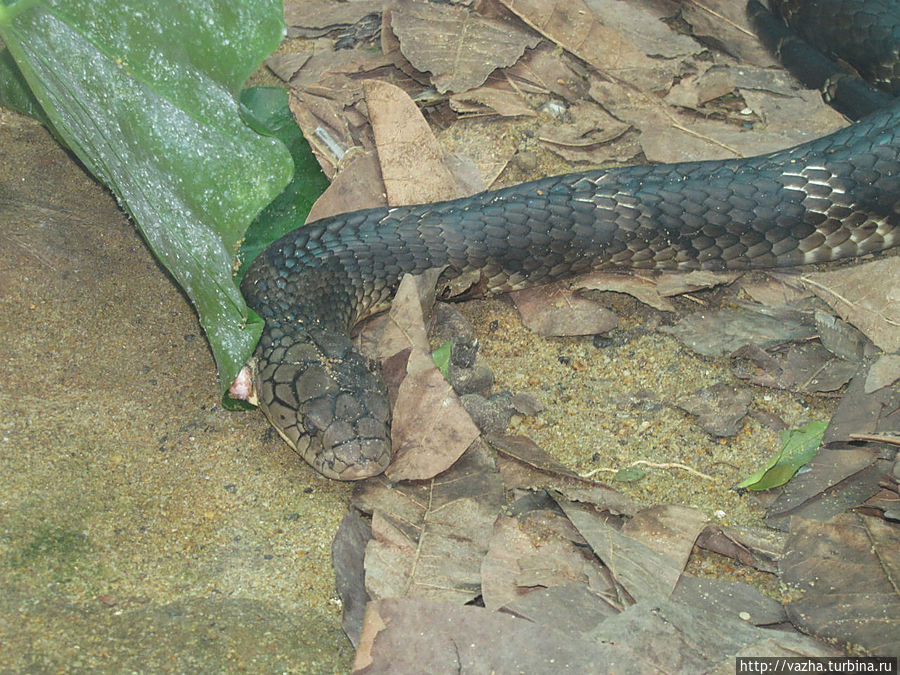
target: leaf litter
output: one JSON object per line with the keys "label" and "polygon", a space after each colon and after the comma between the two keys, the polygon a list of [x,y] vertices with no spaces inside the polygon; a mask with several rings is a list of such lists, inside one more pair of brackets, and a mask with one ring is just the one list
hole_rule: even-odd
{"label": "leaf litter", "polygon": [[[420,436],[385,475],[356,485],[350,515],[334,541],[347,631],[359,645],[356,668],[362,672],[410,672],[422,666],[525,668],[623,663],[622,670],[730,668],[734,655],[832,654],[836,644],[875,654],[897,651],[888,629],[898,621],[896,508],[898,476],[895,438],[900,430],[895,256],[865,264],[821,272],[731,275],[601,275],[568,288],[541,289],[516,297],[524,316],[537,313],[556,334],[605,334],[583,342],[555,342],[564,384],[551,386],[540,370],[507,380],[531,397],[530,416],[510,410],[513,431],[539,435],[559,401],[566,402],[606,349],[635,351],[648,334],[669,331],[709,377],[680,393],[653,386],[596,402],[626,420],[646,418],[608,449],[615,457],[632,444],[652,444],[654,416],[682,405],[712,434],[807,424],[814,408],[835,412],[815,457],[783,487],[764,491],[756,497],[770,527],[727,525],[714,514],[682,505],[652,505],[585,476],[583,459],[574,471],[524,435],[479,437],[476,424],[453,400],[475,395],[489,402],[494,378],[481,360],[474,332],[451,346],[451,390],[429,356],[461,323],[414,293],[404,317],[380,320],[409,338],[386,357],[385,372],[394,376],[395,429]],[[818,137],[846,122],[777,67],[747,29],[742,2],[727,0],[614,7],[602,0],[519,1],[437,4],[406,0],[371,6],[363,0],[351,3],[285,3],[290,35],[298,37],[295,54],[283,49],[268,65],[292,87],[292,109],[332,183],[314,217],[370,206],[430,201],[596,164],[704,159],[755,154]],[[688,572],[701,550],[744,571],[734,580],[700,578]],[[502,301],[486,316],[483,354],[497,358],[496,337],[515,332]],[[697,458],[677,457],[633,485],[662,480],[680,490]],[[776,602],[746,581],[753,567],[791,586]],[[438,297],[479,293],[478,277],[446,285],[435,270]],[[727,488],[742,477],[725,459],[699,465]],[[816,564],[819,536],[828,536],[842,564]],[[778,391],[804,392],[802,412],[787,407]],[[415,415],[401,402],[422,404],[430,392],[440,392]],[[766,627],[786,618],[797,628],[774,632]],[[848,616],[887,616],[847,627]],[[587,318],[559,318],[584,303]],[[758,469],[771,449],[760,436]],[[876,612],[870,585],[886,600]],[[620,367],[614,379],[629,380],[628,366]],[[443,410],[461,409],[460,423]]]}

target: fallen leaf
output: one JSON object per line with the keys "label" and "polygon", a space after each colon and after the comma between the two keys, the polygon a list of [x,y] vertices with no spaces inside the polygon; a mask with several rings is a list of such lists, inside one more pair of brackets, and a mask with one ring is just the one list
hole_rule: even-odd
{"label": "fallen leaf", "polygon": [[451,469],[430,480],[392,484],[384,475],[363,481],[354,487],[352,504],[365,513],[372,513],[372,539],[367,545],[365,562],[367,590],[372,598],[408,596],[428,597],[466,603],[481,593],[481,564],[493,532],[493,524],[503,503],[503,489],[492,456],[482,444],[476,442]]}
{"label": "fallen leaf", "polygon": [[611,143],[619,139],[630,129],[630,125],[620,122],[592,102],[578,101],[568,108],[564,123],[550,122],[541,126],[537,132],[537,138],[556,154],[571,162],[584,162],[596,164],[613,161],[626,161],[633,158],[636,153],[636,148],[623,149],[621,145]]}
{"label": "fallen leaf", "polygon": [[539,335],[550,336],[577,335],[590,335],[607,332],[616,327],[617,319],[614,313],[591,300],[583,297],[563,285],[549,284],[521,290],[510,293],[524,324],[531,330]]}
{"label": "fallen leaf", "polygon": [[757,626],[778,624],[786,621],[785,612],[780,602],[762,594],[758,588],[746,583],[714,578],[701,578],[686,574],[680,577],[671,600],[704,609],[715,606],[717,614],[747,621]]}
{"label": "fallen leaf", "polygon": [[596,591],[609,591],[610,585],[603,580],[603,566],[587,549],[584,541],[569,521],[558,512],[548,510],[521,514],[517,517],[500,516],[494,524],[494,533],[481,567],[482,596],[486,609],[498,609],[535,590],[567,585],[576,582],[585,587],[592,585]]}
{"label": "fallen leaf", "polygon": [[864,394],[871,394],[885,387],[892,385],[900,379],[900,354],[883,354],[871,366],[865,380],[864,389]]}
{"label": "fallen leaf", "polygon": [[727,356],[747,344],[753,344],[765,349],[785,342],[810,340],[816,335],[814,326],[797,312],[784,312],[764,313],[765,308],[738,307],[709,312],[698,312],[685,317],[673,326],[663,326],[660,330],[673,335],[692,350],[707,356]]}
{"label": "fallen leaf", "polygon": [[687,273],[662,273],[657,280],[657,291],[661,296],[670,297],[730,284],[740,277],[743,273],[723,272],[716,272],[705,270],[694,270]]}
{"label": "fallen leaf", "polygon": [[598,596],[584,585],[576,582],[567,584],[537,589],[510,602],[501,608],[503,612],[555,630],[576,638],[580,638],[595,630],[603,620],[619,611],[606,603],[602,595]]}
{"label": "fallen leaf", "polygon": [[847,645],[858,645],[873,655],[895,655],[900,652],[900,594],[897,587],[900,574],[900,526],[872,517],[846,513],[825,522],[818,522],[797,518],[792,521],[790,540],[781,567],[783,581],[802,591],[802,597],[785,606],[791,622],[806,633]]}
{"label": "fallen leaf", "polygon": [[572,56],[546,41],[542,41],[535,49],[529,50],[512,66],[504,70],[504,74],[513,80],[518,88],[533,93],[552,93],[564,100],[572,102],[586,99],[587,85],[583,66]]}
{"label": "fallen leaf", "polygon": [[459,92],[479,87],[496,68],[512,65],[521,57],[526,47],[535,47],[540,39],[513,22],[481,16],[463,7],[446,6],[403,0],[399,0],[392,10],[391,27],[400,41],[401,52],[417,70],[432,72],[432,81],[439,92]]}
{"label": "fallen leaf", "polygon": [[369,14],[380,13],[383,5],[382,0],[358,0],[336,3],[331,0],[287,0],[284,4],[284,18],[290,38],[300,34],[297,28],[309,29],[332,30],[337,27],[352,25]]}
{"label": "fallen leaf", "polygon": [[777,562],[782,556],[787,535],[782,532],[762,527],[738,527],[709,524],[699,536],[695,544],[699,547],[726,556],[744,564],[766,572],[773,573],[777,571]]}
{"label": "fallen leaf", "polygon": [[718,616],[713,609],[700,609],[664,600],[638,603],[621,614],[607,618],[582,638],[565,633],[552,627],[483,608],[407,598],[393,598],[370,603],[354,667],[354,673],[419,673],[426,662],[430,672],[517,672],[540,673],[575,672],[614,672],[626,675],[653,672],[714,672],[726,672],[725,667],[733,669],[735,655],[812,656],[833,656],[837,653],[805,635],[759,628],[744,621]]}
{"label": "fallen leaf", "polygon": [[827,272],[811,273],[803,276],[802,281],[810,290],[832,306],[841,317],[858,328],[875,344],[886,352],[900,351],[900,258],[889,257],[863,264]]}
{"label": "fallen leaf", "polygon": [[657,600],[671,596],[686,563],[697,537],[706,524],[706,517],[699,510],[676,506],[655,506],[640,510],[619,529],[609,522],[608,516],[596,512],[592,507],[557,498],[557,502],[598,556],[611,571],[616,581],[636,600]]}
{"label": "fallen leaf", "polygon": [[764,467],[749,477],[738,483],[735,487],[753,490],[766,490],[783,485],[803,466],[810,462],[818,452],[827,423],[819,421],[810,423],[801,428],[781,431],[781,437],[782,447],[777,451]]}
{"label": "fallen leaf", "polygon": [[530,26],[607,75],[647,91],[667,90],[681,66],[682,59],[703,49],[687,36],[675,34],[652,13],[652,8],[642,5],[633,5],[595,0],[589,3],[582,0],[555,0],[549,3],[538,0],[501,0],[503,4]]}
{"label": "fallen leaf", "polygon": [[453,176],[443,163],[443,153],[428,124],[417,106],[403,90],[391,84],[375,80],[366,80],[363,85],[388,201],[391,206],[423,203],[453,199],[460,196]]}
{"label": "fallen leaf", "polygon": [[868,378],[869,365],[862,365],[849,384],[846,392],[840,401],[825,435],[824,442],[828,444],[838,444],[845,443],[860,435],[864,436],[881,433],[892,434],[900,433],[900,390],[896,387],[883,387],[869,393],[865,391]]}
{"label": "fallen leaf", "polygon": [[309,223],[319,219],[355,210],[387,206],[387,201],[383,191],[380,168],[374,152],[368,153],[360,152],[346,162],[343,168],[333,179],[329,186],[313,205],[307,218]]}
{"label": "fallen leaf", "polygon": [[624,274],[612,272],[597,272],[578,279],[577,288],[622,293],[630,295],[641,302],[661,311],[673,312],[677,309],[672,302],[660,294],[658,290],[658,278],[652,275],[640,274]]}
{"label": "fallen leaf", "polygon": [[834,449],[822,448],[808,466],[809,470],[797,476],[785,486],[782,493],[769,508],[765,522],[771,527],[784,530],[788,529],[790,520],[796,517],[824,521],[849,509],[859,506],[879,491],[879,482],[888,469],[886,461],[877,459],[873,451],[865,449]]}
{"label": "fallen leaf", "polygon": [[779,65],[773,55],[762,45],[749,24],[746,14],[746,3],[729,0],[705,0],[680,3],[681,10],[680,17],[690,25],[694,35],[721,45],[725,51],[743,62],[767,68]]}
{"label": "fallen leaf", "polygon": [[616,514],[633,515],[638,509],[638,505],[629,498],[605,484],[588,478],[583,478],[555,460],[529,438],[524,436],[505,436],[489,435],[485,439],[498,454],[498,465],[506,490],[520,488],[539,488],[556,490],[570,500],[591,504],[598,508]]}
{"label": "fallen leaf", "polygon": [[537,114],[528,103],[519,93],[508,87],[502,87],[496,84],[489,84],[452,95],[450,99],[450,105],[452,109],[461,114],[496,114],[506,117],[524,116],[533,117]]}
{"label": "fallen leaf", "polygon": [[370,599],[365,589],[364,555],[367,544],[372,537],[371,528],[361,517],[357,510],[351,509],[342,519],[331,545],[332,562],[335,570],[335,587],[341,599],[342,611],[342,628],[354,646],[358,646],[359,637],[362,627],[366,604]]}
{"label": "fallen leaf", "polygon": [[785,349],[780,346],[772,349],[770,353],[754,345],[746,345],[732,353],[732,370],[737,377],[761,386],[794,391],[803,391],[813,393],[834,392],[849,382],[858,369],[857,365],[836,357],[817,341],[790,345]]}

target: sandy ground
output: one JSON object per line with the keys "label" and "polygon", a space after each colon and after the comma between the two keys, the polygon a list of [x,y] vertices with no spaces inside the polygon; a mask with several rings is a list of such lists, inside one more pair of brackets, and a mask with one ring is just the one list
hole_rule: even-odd
{"label": "sandy ground", "polygon": [[234,413],[221,408],[213,360],[190,304],[158,264],[113,199],[40,126],[22,117],[0,110],[0,353],[7,372],[0,386],[0,672],[141,671],[347,672],[353,649],[341,631],[329,551],[331,538],[345,509],[349,486],[322,479],[308,469],[268,427],[261,413]]}

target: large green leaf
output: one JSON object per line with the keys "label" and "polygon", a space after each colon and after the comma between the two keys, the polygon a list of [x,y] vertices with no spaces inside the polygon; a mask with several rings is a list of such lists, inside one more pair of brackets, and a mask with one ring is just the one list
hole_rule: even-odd
{"label": "large green leaf", "polygon": [[283,34],[282,7],[278,0],[238,0],[226,3],[207,0],[144,2],[137,0],[76,0],[56,1],[21,0],[5,5],[0,2],[0,34],[22,75],[59,136],[97,178],[107,185],[132,216],[151,248],[193,301],[214,353],[224,391],[251,352],[261,331],[262,321],[249,311],[231,277],[234,256],[249,222],[276,196],[292,176],[292,162],[284,145],[275,138],[259,135],[242,122],[235,93],[260,61],[277,46]]}
{"label": "large green leaf", "polygon": [[294,177],[288,185],[257,217],[248,229],[240,249],[241,265],[236,278],[241,279],[251,263],[264,248],[284,234],[303,225],[314,202],[328,186],[329,182],[302,133],[289,107],[289,95],[286,89],[271,87],[254,87],[241,91],[240,98],[245,120],[259,132],[277,137],[289,148],[294,164]]}

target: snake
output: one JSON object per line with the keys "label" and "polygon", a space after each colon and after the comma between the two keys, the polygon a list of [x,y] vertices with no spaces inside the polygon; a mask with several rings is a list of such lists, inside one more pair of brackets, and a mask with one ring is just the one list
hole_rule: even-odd
{"label": "snake", "polygon": [[502,293],[613,267],[652,270],[741,270],[801,266],[884,251],[900,241],[900,103],[895,102],[834,133],[794,147],[753,157],[597,169],[554,176],[449,201],[361,210],[325,218],[291,231],[267,247],[252,263],[240,286],[247,303],[266,322],[252,361],[258,403],[278,433],[321,475],[340,480],[357,480],[383,473],[391,459],[390,408],[387,390],[376,365],[355,346],[349,332],[360,320],[387,309],[403,275],[439,269],[442,287],[458,279],[478,279],[477,287],[489,293]]}

